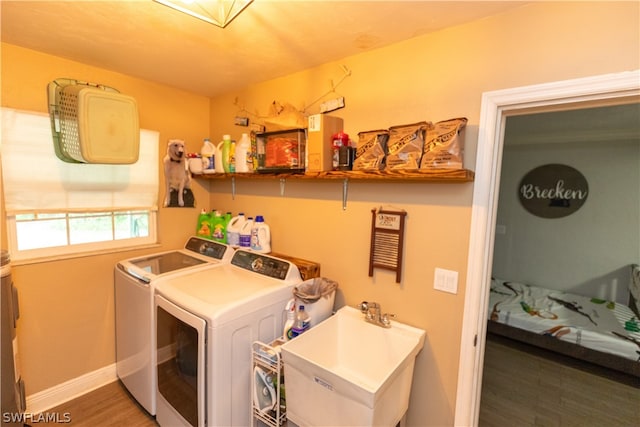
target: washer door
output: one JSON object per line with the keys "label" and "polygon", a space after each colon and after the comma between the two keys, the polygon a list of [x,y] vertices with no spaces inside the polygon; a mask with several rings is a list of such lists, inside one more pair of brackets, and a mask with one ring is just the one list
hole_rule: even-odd
{"label": "washer door", "polygon": [[155,295],[156,312],[157,356],[157,412],[158,422],[162,425],[176,425],[176,421],[185,426],[201,427],[206,425],[205,404],[205,344],[206,322],[202,319],[177,306],[159,295]]}

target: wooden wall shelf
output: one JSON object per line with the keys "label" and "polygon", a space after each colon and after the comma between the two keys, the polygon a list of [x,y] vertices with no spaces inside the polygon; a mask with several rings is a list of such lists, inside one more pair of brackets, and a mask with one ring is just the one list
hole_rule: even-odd
{"label": "wooden wall shelf", "polygon": [[475,176],[473,171],[462,169],[436,169],[438,170],[398,171],[377,171],[373,172],[355,171],[339,171],[292,173],[222,173],[193,175],[195,179],[218,180],[225,180],[230,179],[231,183],[232,198],[235,198],[235,187],[236,179],[251,180],[271,180],[278,179],[280,183],[280,195],[284,196],[286,180],[323,180],[342,181],[342,208],[346,211],[348,187],[349,182],[355,181],[362,182],[396,182],[461,183],[472,182]]}
{"label": "wooden wall shelf", "polygon": [[377,171],[373,172],[355,171],[337,171],[317,172],[295,173],[227,173],[205,174],[192,175],[194,178],[199,179],[221,180],[230,178],[247,179],[266,179],[271,180],[275,179],[298,180],[342,180],[365,181],[388,182],[423,182],[446,183],[457,183],[472,182],[474,179],[474,172],[466,169],[437,169],[439,170],[397,171]]}

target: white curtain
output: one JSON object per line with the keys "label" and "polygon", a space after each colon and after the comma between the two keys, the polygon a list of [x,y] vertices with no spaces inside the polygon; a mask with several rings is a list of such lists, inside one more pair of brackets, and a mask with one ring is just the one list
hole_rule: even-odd
{"label": "white curtain", "polygon": [[2,174],[4,189],[5,208],[8,215],[36,212],[42,213],[55,212],[126,210],[157,210],[159,169],[158,153],[159,135],[156,131],[140,130],[140,152],[138,162],[128,165],[86,164],[67,163],[61,160],[55,154],[49,115],[40,113],[1,108],[2,120]]}

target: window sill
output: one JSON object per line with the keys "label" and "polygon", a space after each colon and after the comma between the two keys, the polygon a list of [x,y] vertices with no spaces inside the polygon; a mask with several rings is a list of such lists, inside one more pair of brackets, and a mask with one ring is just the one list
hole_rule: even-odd
{"label": "window sill", "polygon": [[[103,255],[148,249],[161,247],[160,243],[149,243],[139,245],[116,248],[112,248],[100,250],[95,250],[78,253],[62,254],[21,259],[17,259],[11,258],[11,266],[19,266],[44,263],[54,262],[77,258],[95,257]],[[126,255],[121,258],[125,259]]]}

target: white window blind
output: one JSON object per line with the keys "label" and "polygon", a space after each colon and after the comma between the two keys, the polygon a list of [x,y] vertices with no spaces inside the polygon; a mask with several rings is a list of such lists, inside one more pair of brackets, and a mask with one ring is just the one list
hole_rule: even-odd
{"label": "white window blind", "polygon": [[159,136],[158,131],[140,130],[140,149],[139,160],[133,165],[81,164],[66,163],[57,157],[54,149],[49,116],[45,114],[2,108],[2,172],[6,215],[36,212],[74,212],[136,210],[146,210],[157,211],[159,168],[158,152]]}

